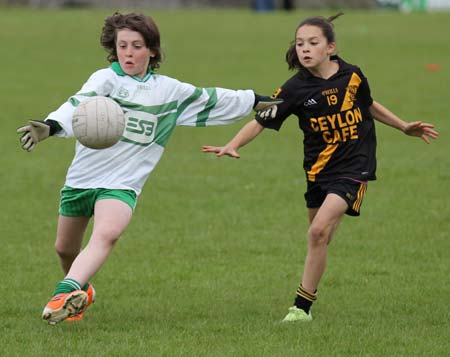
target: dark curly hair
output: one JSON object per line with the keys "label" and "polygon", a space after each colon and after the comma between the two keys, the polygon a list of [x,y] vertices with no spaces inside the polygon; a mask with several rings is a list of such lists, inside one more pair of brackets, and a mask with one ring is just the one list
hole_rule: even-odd
{"label": "dark curly hair", "polygon": [[[319,16],[308,18],[302,21],[297,27],[295,33],[296,34],[299,28],[306,25],[319,27],[322,31],[328,43],[336,42],[336,38],[335,33],[333,27],[332,21],[344,13],[340,12],[328,18],[326,18]],[[298,58],[296,51],[296,44],[294,40],[287,51],[285,57],[288,64],[289,71],[296,69],[301,70],[303,67],[300,62]]]}
{"label": "dark curly hair", "polygon": [[117,31],[126,28],[140,33],[143,37],[147,48],[153,52],[155,56],[150,58],[149,66],[153,70],[159,68],[162,60],[162,51],[160,45],[160,34],[157,26],[151,17],[145,15],[133,13],[123,14],[116,12],[111,16],[107,17],[103,28],[100,41],[102,45],[108,53],[107,59],[110,63],[118,61],[117,53],[116,49]]}

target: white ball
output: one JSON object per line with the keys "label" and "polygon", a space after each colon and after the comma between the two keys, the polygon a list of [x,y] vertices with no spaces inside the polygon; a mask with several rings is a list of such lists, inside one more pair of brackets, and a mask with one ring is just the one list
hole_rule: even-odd
{"label": "white ball", "polygon": [[125,126],[125,118],[122,108],[113,100],[109,98],[101,96],[95,96],[81,102],[74,112],[72,119],[72,126],[74,134],[78,141],[85,146],[94,149],[105,149],[117,143],[120,139],[123,133]]}

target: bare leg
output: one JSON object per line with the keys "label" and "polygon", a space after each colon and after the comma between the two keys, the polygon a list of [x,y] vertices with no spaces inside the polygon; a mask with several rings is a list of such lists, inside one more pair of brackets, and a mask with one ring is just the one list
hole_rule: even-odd
{"label": "bare leg", "polygon": [[325,271],[327,258],[327,247],[344,214],[348,207],[346,203],[342,198],[335,194],[328,194],[325,200],[320,208],[316,210],[310,210],[309,214],[311,222],[308,234],[308,251],[303,274],[302,285],[304,289],[312,293],[316,290],[322,276]]}
{"label": "bare leg", "polygon": [[132,210],[129,205],[119,200],[113,199],[105,199],[96,201],[93,231],[89,242],[83,250],[79,254],[74,261],[66,277],[75,280],[82,286],[90,279],[91,279],[104,263],[109,255],[113,247],[130,222],[132,215]]}
{"label": "bare leg", "polygon": [[67,274],[74,260],[80,252],[84,234],[89,221],[89,217],[74,217],[62,216],[60,215],[58,220],[57,237],[55,244],[55,249],[59,258],[62,269],[65,275]]}

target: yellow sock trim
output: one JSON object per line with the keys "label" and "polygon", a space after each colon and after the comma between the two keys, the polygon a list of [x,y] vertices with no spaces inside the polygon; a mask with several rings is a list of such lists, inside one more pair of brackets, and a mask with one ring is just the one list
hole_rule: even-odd
{"label": "yellow sock trim", "polygon": [[296,293],[298,295],[309,301],[314,302],[317,298],[317,293],[311,293],[307,291],[300,285],[297,290]]}

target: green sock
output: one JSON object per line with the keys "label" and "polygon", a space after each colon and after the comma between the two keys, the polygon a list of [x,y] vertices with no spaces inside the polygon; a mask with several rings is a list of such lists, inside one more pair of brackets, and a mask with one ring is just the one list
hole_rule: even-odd
{"label": "green sock", "polygon": [[87,291],[89,287],[89,286],[90,285],[88,281],[81,289],[84,291]]}
{"label": "green sock", "polygon": [[66,278],[57,284],[54,292],[53,295],[54,296],[60,293],[69,293],[76,290],[80,290],[81,288],[80,284],[76,281],[75,280]]}

